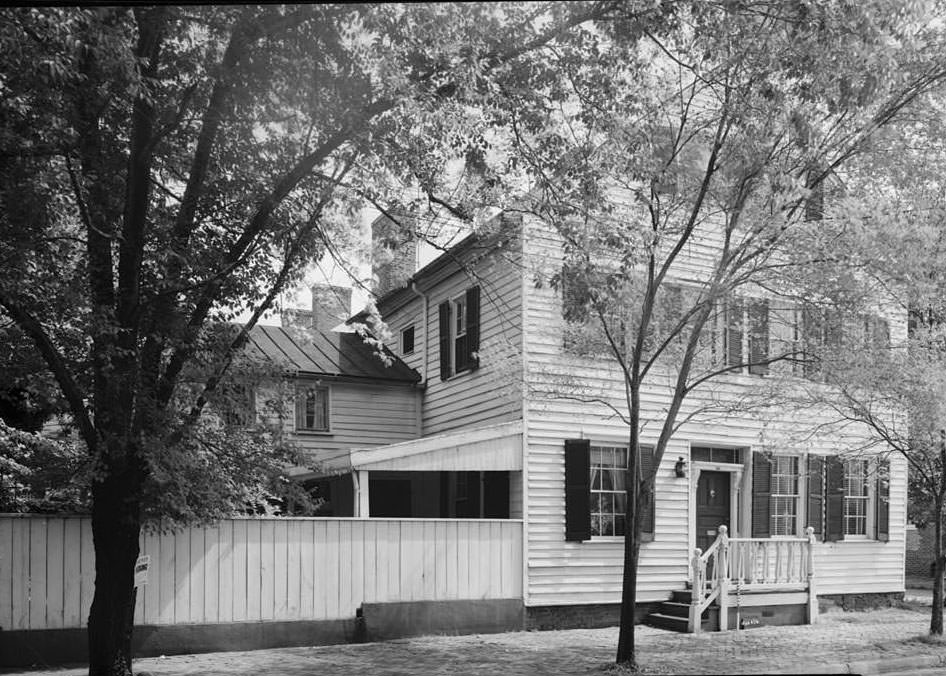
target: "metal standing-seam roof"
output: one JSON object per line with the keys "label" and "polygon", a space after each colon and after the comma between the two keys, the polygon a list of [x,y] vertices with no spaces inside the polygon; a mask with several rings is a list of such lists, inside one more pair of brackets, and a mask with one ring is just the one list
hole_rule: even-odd
{"label": "metal standing-seam roof", "polygon": [[417,383],[421,380],[420,374],[408,366],[395,355],[384,347],[384,355],[390,359],[390,365],[386,365],[371,346],[365,343],[362,337],[356,333],[324,332],[314,328],[291,328],[257,325],[250,332],[248,350],[274,362],[284,365],[288,370],[303,374]]}

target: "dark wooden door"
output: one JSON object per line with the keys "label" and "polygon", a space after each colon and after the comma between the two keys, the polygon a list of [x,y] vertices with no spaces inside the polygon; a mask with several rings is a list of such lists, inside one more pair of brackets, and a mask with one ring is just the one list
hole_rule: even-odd
{"label": "dark wooden door", "polygon": [[696,546],[705,552],[716,539],[720,525],[730,526],[730,472],[704,471],[700,473],[697,489],[696,508]]}

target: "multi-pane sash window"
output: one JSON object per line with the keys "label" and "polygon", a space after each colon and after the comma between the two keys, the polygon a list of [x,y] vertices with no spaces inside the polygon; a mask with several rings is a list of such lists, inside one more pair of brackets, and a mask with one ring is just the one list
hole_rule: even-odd
{"label": "multi-pane sash window", "polygon": [[868,460],[847,460],[844,465],[844,502],[843,521],[844,535],[868,535],[868,509],[869,501]]}
{"label": "multi-pane sash window", "polygon": [[622,447],[602,446],[592,446],[590,450],[591,494],[591,536],[625,536],[626,497],[625,478],[627,467],[627,449]]}
{"label": "multi-pane sash window", "polygon": [[329,432],[328,388],[313,386],[298,386],[296,396],[296,430]]}
{"label": "multi-pane sash window", "polygon": [[772,458],[771,482],[770,535],[795,535],[797,531],[798,508],[799,498],[799,458],[795,456],[783,456],[777,455]]}

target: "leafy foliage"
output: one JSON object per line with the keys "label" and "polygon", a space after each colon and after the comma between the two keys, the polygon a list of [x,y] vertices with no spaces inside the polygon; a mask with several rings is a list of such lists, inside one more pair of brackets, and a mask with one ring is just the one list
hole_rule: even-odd
{"label": "leafy foliage", "polygon": [[0,512],[87,513],[90,507],[88,460],[78,445],[70,438],[54,439],[39,434],[27,432],[13,428],[0,421]]}

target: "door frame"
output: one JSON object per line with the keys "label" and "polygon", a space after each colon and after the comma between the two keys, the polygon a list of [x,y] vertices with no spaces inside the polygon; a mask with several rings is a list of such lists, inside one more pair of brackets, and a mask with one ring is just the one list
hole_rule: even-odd
{"label": "door frame", "polygon": [[702,461],[691,461],[690,466],[689,507],[688,512],[688,563],[695,549],[696,531],[696,512],[697,490],[700,474],[704,471],[726,472],[730,474],[730,537],[742,537],[745,510],[740,509],[743,494],[742,485],[746,465],[734,463],[721,463]]}

